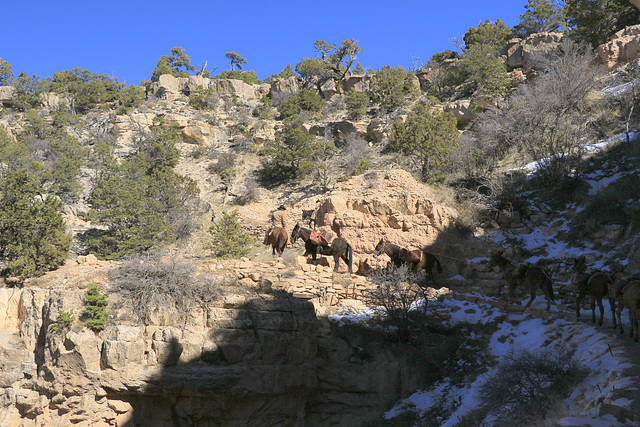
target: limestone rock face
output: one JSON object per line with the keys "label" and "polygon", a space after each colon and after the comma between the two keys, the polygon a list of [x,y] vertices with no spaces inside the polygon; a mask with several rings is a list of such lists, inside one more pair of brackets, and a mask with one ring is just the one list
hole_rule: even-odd
{"label": "limestone rock face", "polygon": [[170,101],[180,100],[184,101],[188,100],[188,95],[195,90],[199,88],[208,89],[213,89],[213,93],[224,101],[231,101],[235,98],[242,102],[248,103],[259,100],[263,94],[268,92],[268,85],[250,85],[240,80],[230,79],[223,79],[219,80],[206,78],[198,76],[180,77],[175,77],[171,75],[161,75],[158,80],[150,85],[147,90],[147,96],[154,98]]}
{"label": "limestone rock face", "polygon": [[357,265],[355,258],[363,259],[370,256],[381,237],[390,242],[412,249],[433,245],[436,241],[440,231],[451,225],[457,213],[452,209],[436,202],[431,198],[427,187],[419,183],[407,172],[402,170],[382,171],[378,169],[337,184],[320,206],[317,216],[318,225],[329,227],[351,244],[354,250],[354,265]]}
{"label": "limestone rock face", "polygon": [[513,69],[518,68],[522,68],[525,75],[533,71],[535,63],[535,58],[541,54],[556,48],[562,40],[563,33],[555,32],[543,32],[530,35],[530,36],[524,39],[515,38],[508,42],[502,53],[506,58],[507,66]]}
{"label": "limestone rock face", "polygon": [[623,29],[619,31],[612,36],[610,41],[598,47],[597,54],[598,62],[604,65],[610,70],[626,63],[636,61],[640,59],[640,25],[634,25]]}
{"label": "limestone rock face", "polygon": [[272,99],[277,99],[278,100],[286,98],[292,95],[296,95],[299,91],[302,86],[302,82],[301,79],[295,76],[293,76],[286,79],[275,79],[270,87],[270,91]]}

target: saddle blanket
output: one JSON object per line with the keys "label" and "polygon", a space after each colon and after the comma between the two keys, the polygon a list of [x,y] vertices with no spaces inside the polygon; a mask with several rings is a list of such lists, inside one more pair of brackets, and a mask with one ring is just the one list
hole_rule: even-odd
{"label": "saddle blanket", "polygon": [[333,239],[331,233],[327,231],[321,233],[314,230],[310,232],[309,240],[313,243],[317,245],[320,245],[329,246],[332,239]]}
{"label": "saddle blanket", "polygon": [[409,250],[405,248],[401,249],[398,256],[401,261],[408,262],[418,262],[421,260],[422,256],[422,251],[418,249],[414,250]]}

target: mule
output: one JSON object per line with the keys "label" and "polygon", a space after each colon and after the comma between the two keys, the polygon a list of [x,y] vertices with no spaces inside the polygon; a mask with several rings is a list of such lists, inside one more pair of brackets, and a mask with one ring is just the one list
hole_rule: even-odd
{"label": "mule", "polygon": [[618,301],[617,316],[619,325],[620,333],[624,334],[623,326],[621,320],[621,313],[625,306],[629,311],[630,331],[630,335],[637,343],[639,338],[640,294],[640,279],[636,278],[631,279],[619,290]]}
{"label": "mule", "polygon": [[553,284],[552,280],[544,269],[538,266],[525,263],[521,263],[516,267],[509,260],[502,256],[503,251],[499,250],[492,255],[488,263],[489,268],[499,267],[502,272],[509,287],[509,302],[513,304],[520,304],[520,302],[515,300],[515,292],[518,285],[528,288],[530,294],[530,298],[524,308],[529,308],[536,297],[536,292],[539,287],[542,290],[545,296],[547,303],[546,310],[550,312],[550,307],[551,301],[554,301]]}
{"label": "mule", "polygon": [[350,244],[344,239],[337,237],[332,240],[330,246],[318,245],[310,240],[312,230],[301,227],[299,223],[297,223],[292,232],[291,239],[293,244],[299,237],[305,242],[305,252],[303,256],[311,255],[315,265],[317,256],[318,253],[322,255],[333,256],[335,266],[333,271],[337,272],[341,258],[346,263],[349,273],[353,274],[353,250]]}
{"label": "mule", "polygon": [[313,224],[313,228],[315,229],[317,224],[314,215],[316,211],[315,209],[310,209],[308,210],[302,210],[302,222],[304,223],[305,220],[309,221],[308,222],[308,226],[311,227],[312,222]]}
{"label": "mule", "polygon": [[601,327],[603,323],[604,311],[603,298],[608,298],[612,314],[613,327],[616,328],[615,305],[615,301],[610,295],[609,288],[612,281],[609,275],[600,271],[587,272],[587,268],[584,257],[574,258],[574,264],[572,268],[571,283],[578,286],[578,297],[576,301],[576,314],[578,319],[580,316],[580,310],[582,301],[587,295],[591,297],[591,301],[590,305],[592,313],[592,323],[595,323],[596,316],[595,311],[596,302],[600,312],[598,324]]}
{"label": "mule", "polygon": [[393,264],[398,267],[405,263],[409,265],[411,271],[415,273],[419,270],[426,270],[426,272],[433,275],[433,269],[436,265],[437,272],[442,274],[442,266],[437,258],[433,255],[423,250],[410,251],[399,246],[381,239],[374,249],[374,256],[380,256],[383,252],[390,257]]}
{"label": "mule", "polygon": [[272,246],[272,254],[275,258],[277,252],[278,256],[281,257],[286,247],[288,240],[288,234],[284,228],[280,227],[273,227],[268,233],[264,239],[263,244]]}

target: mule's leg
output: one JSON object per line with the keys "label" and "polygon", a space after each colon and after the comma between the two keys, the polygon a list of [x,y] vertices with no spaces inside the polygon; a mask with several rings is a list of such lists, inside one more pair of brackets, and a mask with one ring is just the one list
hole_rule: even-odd
{"label": "mule's leg", "polygon": [[338,271],[339,266],[340,256],[335,254],[333,256],[334,260],[334,264],[335,264],[333,271],[336,272]]}
{"label": "mule's leg", "polygon": [[618,304],[617,313],[617,318],[620,331],[620,335],[624,333],[623,329],[623,325],[621,319],[621,313],[623,309],[623,305],[620,301]]}
{"label": "mule's leg", "polygon": [[592,313],[592,323],[595,324],[596,315],[595,314],[596,298],[594,297],[592,297],[590,302],[590,306]]}
{"label": "mule's leg", "polygon": [[535,286],[531,286],[530,289],[530,298],[526,305],[525,304],[525,309],[530,307],[533,301],[535,300],[536,296],[536,290]]}
{"label": "mule's leg", "polygon": [[509,302],[512,304],[516,304],[520,305],[520,301],[516,302],[515,299],[516,283],[510,282],[508,283],[509,289]]}
{"label": "mule's leg", "polygon": [[631,316],[631,312],[633,311],[633,319],[631,324],[631,328],[633,331],[633,338],[635,342],[638,342],[639,336],[639,329],[638,331],[639,325],[638,312],[637,308],[632,310],[630,310],[630,318]]}
{"label": "mule's leg", "polygon": [[585,294],[581,292],[580,291],[577,299],[576,302],[576,314],[577,318],[580,318],[581,304],[585,296]]}
{"label": "mule's leg", "polygon": [[603,300],[602,298],[598,298],[598,304],[600,312],[600,316],[598,324],[601,326],[603,325],[604,311],[604,307]]}
{"label": "mule's leg", "polygon": [[615,305],[615,301],[613,298],[609,297],[609,302],[612,315],[612,323],[614,330],[617,326],[616,320],[616,316],[615,309],[616,309]]}
{"label": "mule's leg", "polygon": [[633,309],[631,308],[629,308],[629,319],[630,323],[629,336],[632,337],[634,336],[634,325],[635,317],[636,317]]}

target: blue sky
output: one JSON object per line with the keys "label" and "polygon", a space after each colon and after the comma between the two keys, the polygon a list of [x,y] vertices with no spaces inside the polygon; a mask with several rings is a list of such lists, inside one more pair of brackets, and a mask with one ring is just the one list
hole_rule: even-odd
{"label": "blue sky", "polygon": [[470,28],[487,19],[500,19],[510,26],[516,26],[528,0],[375,1],[261,1],[141,0],[41,0],[5,0],[0,8],[2,20],[0,27],[0,56],[11,64],[16,75],[21,71],[49,78],[57,71],[79,67],[116,77],[130,85],[149,78],[160,57],[169,53],[172,47],[181,45],[195,66],[207,61],[209,69],[219,66],[215,73],[231,68],[224,54],[234,50],[249,61],[245,69],[257,71],[260,80],[279,72],[289,63],[293,66],[303,58],[313,56],[313,43],[317,39],[340,43],[343,38],[355,38],[363,49],[358,59],[365,68],[377,69],[385,65],[410,67],[412,56],[427,61],[433,53],[454,48],[450,39],[459,38]]}

